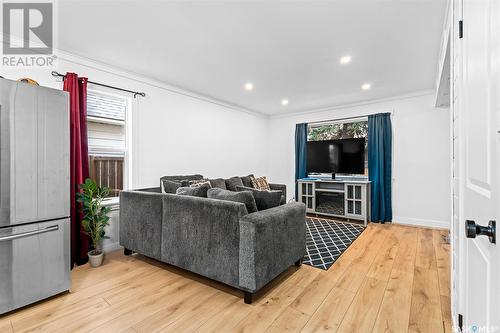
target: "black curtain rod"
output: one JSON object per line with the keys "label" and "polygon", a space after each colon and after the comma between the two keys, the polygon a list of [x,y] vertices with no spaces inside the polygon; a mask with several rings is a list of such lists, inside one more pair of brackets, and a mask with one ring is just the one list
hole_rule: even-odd
{"label": "black curtain rod", "polygon": [[[125,89],[109,85],[91,81],[89,79],[88,83],[104,87],[121,91],[130,93],[134,95],[134,97],[135,99],[137,95],[144,97],[147,95],[143,92],[138,92]],[[50,73],[55,77],[60,77],[65,78],[66,75],[58,73],[59,72],[53,71]]]}

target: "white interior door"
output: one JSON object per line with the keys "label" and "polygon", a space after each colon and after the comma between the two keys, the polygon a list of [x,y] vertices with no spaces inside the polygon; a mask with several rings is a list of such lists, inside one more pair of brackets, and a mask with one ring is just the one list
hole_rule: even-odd
{"label": "white interior door", "polygon": [[[500,115],[500,0],[463,0],[462,14],[463,18],[463,38],[457,43],[462,43],[460,49],[461,55],[461,74],[458,78],[461,93],[459,105],[459,119],[458,136],[461,146],[459,160],[461,168],[459,184],[460,202],[459,206],[460,214],[459,223],[463,229],[459,231],[459,240],[461,251],[458,259],[461,269],[455,278],[460,280],[458,294],[462,307],[458,310],[463,316],[463,328],[465,332],[500,332],[500,242],[497,238],[495,245],[492,238],[478,233],[492,232],[491,228],[480,230],[477,225],[485,226],[499,220],[500,212]],[[467,220],[470,220],[468,233],[466,229]]]}

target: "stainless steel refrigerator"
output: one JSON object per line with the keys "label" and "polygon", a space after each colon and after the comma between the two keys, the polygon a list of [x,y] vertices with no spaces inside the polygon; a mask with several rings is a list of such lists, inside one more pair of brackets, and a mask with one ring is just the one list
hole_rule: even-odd
{"label": "stainless steel refrigerator", "polygon": [[0,79],[0,314],[7,312],[68,290],[71,282],[70,275],[70,200],[69,105],[67,92],[4,79]]}

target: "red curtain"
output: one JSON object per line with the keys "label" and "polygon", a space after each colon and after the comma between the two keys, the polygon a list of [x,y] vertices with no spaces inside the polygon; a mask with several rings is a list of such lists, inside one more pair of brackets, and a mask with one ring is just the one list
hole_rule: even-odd
{"label": "red curtain", "polygon": [[81,223],[83,216],[81,209],[81,204],[77,203],[76,198],[76,194],[79,190],[78,185],[84,182],[89,176],[88,149],[87,128],[87,78],[79,78],[77,74],[73,73],[67,73],[65,77],[63,89],[69,92],[70,102],[70,173],[71,197],[71,268],[75,264],[80,265],[86,263],[88,259],[87,254],[89,246],[89,239],[82,231],[82,227]]}

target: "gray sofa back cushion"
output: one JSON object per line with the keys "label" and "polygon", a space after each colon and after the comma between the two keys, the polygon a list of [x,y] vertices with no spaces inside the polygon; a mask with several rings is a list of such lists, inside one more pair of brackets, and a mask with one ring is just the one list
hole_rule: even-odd
{"label": "gray sofa back cushion", "polygon": [[240,178],[243,184],[243,186],[248,187],[254,188],[253,187],[251,179],[255,176],[253,174],[249,174],[251,175],[240,177]]}
{"label": "gray sofa back cushion", "polygon": [[268,209],[279,206],[282,198],[282,191],[275,191],[271,190],[271,191],[260,190],[248,187],[241,186],[237,186],[237,191],[249,191],[252,193],[256,203],[258,211],[260,211]]}
{"label": "gray sofa back cushion", "polygon": [[250,191],[234,192],[217,188],[213,188],[208,190],[207,195],[208,198],[228,201],[244,203],[248,212],[249,213],[253,213],[258,211],[255,199]]}
{"label": "gray sofa back cushion", "polygon": [[225,180],[221,178],[216,178],[218,179],[211,179],[209,180],[211,184],[212,188],[220,188],[225,190],[227,189],[226,187]]}
{"label": "gray sofa back cushion", "polygon": [[189,196],[202,197],[206,198],[207,196],[207,192],[209,189],[209,187],[205,185],[200,185],[202,186],[181,187],[180,187],[176,190],[176,194],[179,195],[185,195]]}
{"label": "gray sofa back cushion", "polygon": [[233,191],[237,191],[236,186],[243,186],[243,183],[240,177],[232,177],[230,178],[225,180],[225,182],[227,190]]}
{"label": "gray sofa back cushion", "polygon": [[178,188],[182,187],[189,186],[189,181],[186,180],[182,181],[177,181],[165,179],[161,180],[161,181],[164,192],[167,193],[175,194]]}
{"label": "gray sofa back cushion", "polygon": [[199,174],[196,174],[192,175],[182,175],[164,176],[159,179],[162,180],[168,180],[180,182],[184,180],[190,181],[193,180],[199,180],[203,179],[203,176]]}
{"label": "gray sofa back cushion", "polygon": [[194,175],[184,175],[164,176],[160,178],[160,184],[166,194],[167,193],[175,194],[177,189],[180,187],[186,187],[190,185],[189,182],[195,180],[199,180],[203,179],[203,175],[196,174]]}

